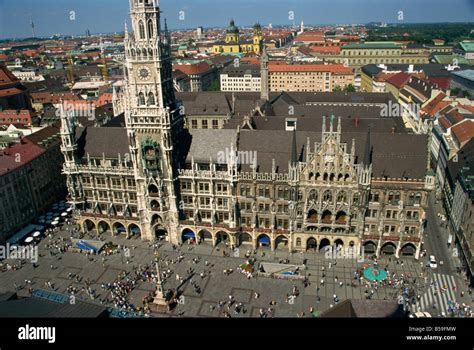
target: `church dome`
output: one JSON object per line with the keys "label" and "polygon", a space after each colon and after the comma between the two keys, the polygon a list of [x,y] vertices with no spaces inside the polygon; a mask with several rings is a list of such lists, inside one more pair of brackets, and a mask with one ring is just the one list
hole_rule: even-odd
{"label": "church dome", "polygon": [[237,34],[239,33],[239,29],[235,25],[235,23],[233,19],[230,22],[230,24],[227,29],[227,33],[230,34]]}

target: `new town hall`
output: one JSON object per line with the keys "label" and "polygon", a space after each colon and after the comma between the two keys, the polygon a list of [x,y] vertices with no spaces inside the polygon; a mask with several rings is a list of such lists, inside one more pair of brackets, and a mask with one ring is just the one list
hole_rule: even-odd
{"label": "new town hall", "polygon": [[[64,171],[68,178],[69,201],[74,204],[77,222],[86,230],[102,235],[140,235],[144,241],[161,237],[175,244],[188,240],[202,244],[215,244],[225,241],[234,246],[294,250],[317,250],[331,244],[350,246],[364,245],[365,251],[378,254],[419,255],[428,195],[435,181],[428,171],[428,136],[408,134],[400,118],[381,117],[381,109],[393,100],[390,94],[342,93],[270,93],[268,86],[268,55],[262,52],[262,93],[231,93],[209,92],[175,94],[173,90],[169,34],[160,30],[160,12],[156,0],[131,0],[132,29],[125,29],[125,46],[126,54],[124,87],[118,97],[124,108],[124,127],[113,123],[100,127],[79,128],[74,117],[62,113],[62,149],[65,159]],[[200,128],[190,127],[189,118],[203,121]]]}

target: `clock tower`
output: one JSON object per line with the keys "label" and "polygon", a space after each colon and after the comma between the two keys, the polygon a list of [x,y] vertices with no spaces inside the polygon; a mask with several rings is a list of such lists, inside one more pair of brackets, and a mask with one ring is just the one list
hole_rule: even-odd
{"label": "clock tower", "polygon": [[124,94],[125,118],[130,150],[130,159],[133,163],[137,192],[137,205],[142,231],[142,237],[146,240],[152,240],[158,235],[166,236],[168,240],[175,242],[179,217],[178,190],[176,171],[180,162],[180,145],[176,142],[183,139],[184,127],[183,107],[176,101],[173,89],[170,50],[170,36],[165,25],[165,31],[161,32],[159,0],[130,0],[130,11],[132,26],[131,33],[125,25],[125,64],[124,71],[125,85]]}

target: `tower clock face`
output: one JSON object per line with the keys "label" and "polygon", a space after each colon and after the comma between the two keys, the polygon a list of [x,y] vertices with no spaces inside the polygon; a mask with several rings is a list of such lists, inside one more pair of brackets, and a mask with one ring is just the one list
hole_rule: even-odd
{"label": "tower clock face", "polygon": [[141,67],[140,69],[139,67],[138,75],[141,80],[145,81],[149,79],[151,75],[151,72],[149,68],[147,67]]}

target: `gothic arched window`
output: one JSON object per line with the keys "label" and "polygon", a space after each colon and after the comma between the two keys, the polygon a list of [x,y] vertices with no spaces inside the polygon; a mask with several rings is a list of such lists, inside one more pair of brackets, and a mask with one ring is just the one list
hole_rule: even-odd
{"label": "gothic arched window", "polygon": [[332,202],[332,192],[329,190],[328,190],[324,192],[323,199],[324,202]]}
{"label": "gothic arched window", "polygon": [[141,91],[138,96],[138,103],[141,107],[142,106],[146,104],[145,100],[145,97],[143,93]]}
{"label": "gothic arched window", "polygon": [[311,201],[317,201],[318,199],[318,194],[316,190],[311,190],[308,196],[308,200]]}
{"label": "gothic arched window", "polygon": [[148,37],[151,38],[154,36],[153,21],[150,19],[148,22]]}
{"label": "gothic arched window", "polygon": [[140,39],[145,39],[145,30],[144,25],[142,21],[139,21],[138,28],[139,26],[139,35]]}
{"label": "gothic arched window", "polygon": [[348,202],[347,201],[347,197],[345,191],[341,191],[338,193],[337,202],[342,203]]}
{"label": "gothic arched window", "polygon": [[156,104],[155,97],[153,93],[151,91],[148,95],[148,105],[152,105],[152,106]]}

